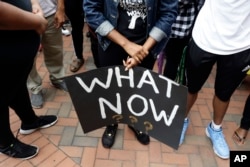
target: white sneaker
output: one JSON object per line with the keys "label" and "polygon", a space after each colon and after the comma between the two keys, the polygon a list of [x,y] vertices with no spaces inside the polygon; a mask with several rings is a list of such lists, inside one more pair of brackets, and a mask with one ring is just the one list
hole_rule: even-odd
{"label": "white sneaker", "polygon": [[68,29],[64,28],[60,29],[62,30],[62,34],[66,36],[72,35],[71,34],[71,33]]}

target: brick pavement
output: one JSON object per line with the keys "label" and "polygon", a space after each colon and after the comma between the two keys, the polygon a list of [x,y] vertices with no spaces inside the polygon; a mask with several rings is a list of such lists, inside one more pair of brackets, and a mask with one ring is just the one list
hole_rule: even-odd
{"label": "brick pavement", "polygon": [[[200,93],[197,101],[190,112],[190,123],[184,144],[176,151],[170,147],[151,138],[151,143],[147,146],[139,144],[131,131],[124,125],[120,124],[114,146],[110,149],[103,148],[101,142],[101,138],[104,128],[101,128],[87,134],[83,133],[70,98],[68,93],[56,89],[51,86],[49,82],[49,75],[47,70],[43,63],[43,54],[39,53],[37,61],[37,67],[41,76],[44,78],[43,85],[46,91],[45,96],[46,101],[43,108],[35,110],[38,115],[43,114],[55,114],[59,116],[59,120],[57,124],[50,128],[41,130],[26,136],[22,135],[17,136],[19,139],[27,143],[31,143],[40,147],[40,152],[36,157],[30,160],[22,160],[10,158],[4,155],[0,155],[0,167],[229,167],[229,160],[223,160],[214,155],[209,139],[206,136],[204,131],[206,126],[212,118],[212,106],[214,71],[210,76]],[[232,134],[239,124],[245,100],[249,92],[250,82],[250,78],[242,85],[237,89],[232,98],[223,126],[225,135],[231,150],[250,150],[250,134],[247,138],[246,144],[240,147],[235,144],[231,138]],[[74,57],[72,41],[71,36],[64,37],[64,51],[65,57],[64,62],[67,75],[73,75],[69,70],[69,64]],[[86,62],[79,72],[87,71],[95,68],[91,52],[89,38],[84,38],[84,55]],[[11,128],[15,134],[20,126],[20,120],[12,110],[10,116]]]}

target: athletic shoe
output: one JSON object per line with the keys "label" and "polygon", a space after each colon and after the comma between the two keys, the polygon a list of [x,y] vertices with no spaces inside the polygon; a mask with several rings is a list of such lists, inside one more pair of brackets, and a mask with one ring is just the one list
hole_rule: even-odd
{"label": "athletic shoe", "polygon": [[188,119],[184,119],[184,122],[182,131],[179,144],[180,146],[184,141],[186,132],[188,128],[189,123],[189,119],[187,118]]}
{"label": "athletic shoe", "polygon": [[103,147],[107,148],[111,148],[113,146],[115,139],[116,134],[118,127],[118,125],[116,124],[112,124],[114,125],[108,125],[105,130],[102,137],[102,141]]}
{"label": "athletic shoe", "polygon": [[215,130],[211,127],[211,123],[207,126],[206,130],[206,134],[210,139],[212,143],[213,147],[213,149],[216,155],[223,159],[228,159],[230,154],[228,153],[230,153],[229,148],[223,134],[222,128],[218,129],[220,130]]}
{"label": "athletic shoe", "polygon": [[42,108],[44,101],[42,91],[41,91],[36,94],[31,93],[31,98],[30,96],[31,100],[31,104],[33,108],[37,109]]}
{"label": "athletic shoe", "polygon": [[63,81],[59,82],[51,82],[51,85],[58,89],[62,90],[66,92],[68,92],[68,89],[65,82]]}
{"label": "athletic shoe", "polygon": [[48,115],[44,116],[39,116],[37,120],[32,124],[26,125],[22,123],[21,125],[20,132],[22,134],[26,134],[24,135],[30,134],[37,130],[42,128],[46,128],[50,127],[56,123],[58,119],[58,117],[53,115]]}
{"label": "athletic shoe", "polygon": [[24,144],[26,143],[23,143],[17,139],[15,139],[13,143],[10,145],[4,148],[0,148],[0,153],[1,153],[14,158],[19,158],[27,160],[28,159],[32,158],[38,154],[39,148],[35,146]]}
{"label": "athletic shoe", "polygon": [[63,35],[67,36],[71,35],[71,32],[67,29],[63,27],[62,28],[61,30]]}

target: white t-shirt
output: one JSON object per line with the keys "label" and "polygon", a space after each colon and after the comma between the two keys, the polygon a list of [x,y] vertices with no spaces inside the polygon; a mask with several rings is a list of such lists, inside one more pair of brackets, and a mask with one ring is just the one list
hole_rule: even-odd
{"label": "white t-shirt", "polygon": [[228,55],[240,52],[250,48],[250,0],[205,0],[205,4],[200,11],[195,24],[192,35],[195,42],[200,48],[208,52],[221,55]]}
{"label": "white t-shirt", "polygon": [[57,0],[39,0],[39,3],[44,13],[45,18],[46,17],[51,16],[51,15],[56,13],[57,7]]}

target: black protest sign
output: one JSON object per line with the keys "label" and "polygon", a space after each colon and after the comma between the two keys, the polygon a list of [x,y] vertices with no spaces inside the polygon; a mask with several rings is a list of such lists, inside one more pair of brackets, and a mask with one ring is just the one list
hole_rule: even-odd
{"label": "black protest sign", "polygon": [[100,68],[79,74],[70,76],[65,78],[66,83],[74,106],[76,111],[84,133],[89,132],[113,123],[122,123],[131,125],[140,130],[146,133],[152,137],[176,149],[178,148],[180,136],[182,130],[184,117],[186,108],[187,88],[169,79],[150,70],[140,67],[136,67],[126,71],[123,66],[109,66],[111,67]]}

